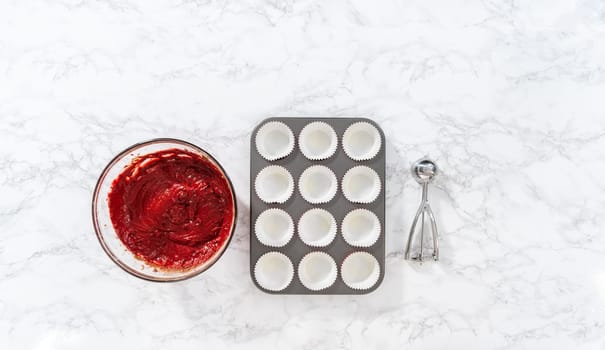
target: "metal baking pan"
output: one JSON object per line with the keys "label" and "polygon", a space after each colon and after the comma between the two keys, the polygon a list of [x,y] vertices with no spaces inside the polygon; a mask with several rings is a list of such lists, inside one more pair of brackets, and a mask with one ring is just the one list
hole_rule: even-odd
{"label": "metal baking pan", "polygon": [[[250,148],[250,271],[253,282],[260,289],[271,294],[326,294],[330,295],[367,294],[378,288],[383,280],[385,271],[385,140],[383,130],[372,120],[365,118],[268,118],[259,123],[252,132]],[[327,247],[311,247],[302,242],[298,235],[296,226],[301,215],[310,208],[322,208],[330,212],[336,220],[338,229],[335,239]],[[332,200],[325,204],[310,204],[301,195],[298,189],[298,180],[303,171],[313,165],[325,165],[334,172],[338,180],[338,192]],[[257,218],[265,210],[271,208],[281,208],[293,218],[295,229],[294,237],[285,246],[277,248],[266,246],[258,240],[254,231]],[[254,274],[254,267],[260,256],[271,251],[281,252],[289,257],[294,267],[294,276],[291,282],[286,288],[279,291],[272,291],[262,288],[256,280]],[[310,251],[321,251],[330,255],[338,266],[338,277],[330,287],[317,291],[307,289],[298,278],[298,263]],[[341,223],[346,213],[359,208],[364,208],[373,212],[380,221],[380,235],[376,243],[369,247],[363,248],[350,246],[344,239],[341,233]],[[258,197],[254,187],[257,174],[268,165],[279,165],[285,167],[291,174],[295,183],[294,193],[286,202],[279,204],[267,204]],[[338,139],[338,147],[334,155],[325,160],[313,161],[306,158],[299,149],[298,137],[302,129],[308,124],[317,121],[325,122],[333,127]],[[259,154],[256,148],[255,138],[260,127],[269,121],[278,121],[286,124],[292,131],[296,140],[294,150],[286,157],[273,161],[268,161]],[[380,178],[381,188],[377,199],[368,204],[352,203],[343,196],[341,185],[342,179],[347,170],[358,165],[365,165],[376,171]],[[380,149],[375,157],[366,161],[357,161],[350,158],[344,151],[342,145],[342,137],[346,129],[355,122],[368,122],[379,131],[381,142]],[[346,285],[341,278],[340,267],[344,259],[350,254],[359,251],[368,252],[376,258],[380,266],[380,275],[378,281],[368,289],[354,289]]]}

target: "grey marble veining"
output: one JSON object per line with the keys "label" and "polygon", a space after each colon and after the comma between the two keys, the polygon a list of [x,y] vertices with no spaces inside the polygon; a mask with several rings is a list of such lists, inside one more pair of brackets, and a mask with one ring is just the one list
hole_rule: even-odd
{"label": "grey marble veining", "polygon": [[[597,0],[558,1],[212,1],[38,0],[0,2],[0,347],[4,349],[78,349],[137,348],[146,349],[273,348],[306,349],[605,349],[605,63],[605,3]],[[254,124],[268,116],[367,116],[379,122],[387,137],[387,266],[384,284],[368,296],[280,296],[263,294],[253,286],[248,271],[249,136]],[[156,137],[179,137],[207,149],[220,160],[234,181],[240,212],[236,234],[224,257],[207,273],[182,283],[158,284],[135,279],[117,268],[104,254],[93,233],[90,208],[93,187],[103,167],[118,152],[133,143]],[[441,233],[441,262],[419,266],[403,260],[404,244],[421,192],[409,173],[410,163],[428,153],[443,171],[430,195]]]}

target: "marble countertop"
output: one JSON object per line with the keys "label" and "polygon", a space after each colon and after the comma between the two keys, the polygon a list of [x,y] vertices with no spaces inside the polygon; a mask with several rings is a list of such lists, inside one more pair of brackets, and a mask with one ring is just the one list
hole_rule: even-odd
{"label": "marble countertop", "polygon": [[[605,4],[601,1],[382,1],[229,1],[40,0],[0,2],[0,349],[373,349],[605,349],[605,51]],[[377,291],[367,296],[276,296],[257,291],[249,277],[249,136],[255,124],[269,116],[369,116],[381,125],[387,137],[387,253],[385,281]],[[161,284],[135,279],[115,266],[103,252],[93,232],[90,213],[92,190],[102,169],[115,154],[131,144],[155,137],[178,137],[206,148],[221,161],[234,182],[240,208],[236,234],[224,257],[204,275],[179,283]],[[403,260],[402,251],[421,191],[408,172],[411,162],[428,153],[444,170],[431,197],[441,231],[442,261],[420,265]]]}

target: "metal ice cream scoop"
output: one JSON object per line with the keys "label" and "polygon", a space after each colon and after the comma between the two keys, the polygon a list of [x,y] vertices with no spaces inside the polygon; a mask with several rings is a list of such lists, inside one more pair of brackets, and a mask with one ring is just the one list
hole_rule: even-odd
{"label": "metal ice cream scoop", "polygon": [[[431,160],[427,158],[422,158],[412,165],[411,171],[415,180],[422,185],[422,197],[420,205],[417,211],[411,227],[405,252],[405,259],[424,261],[424,236],[426,223],[425,216],[427,216],[431,224],[427,227],[431,230],[433,250],[432,257],[435,261],[439,260],[438,235],[437,227],[434,215],[428,200],[428,189],[430,184],[438,173],[438,169],[435,163]],[[420,227],[420,249],[418,255],[411,257],[411,250],[418,225]],[[421,220],[419,225],[419,219]]]}

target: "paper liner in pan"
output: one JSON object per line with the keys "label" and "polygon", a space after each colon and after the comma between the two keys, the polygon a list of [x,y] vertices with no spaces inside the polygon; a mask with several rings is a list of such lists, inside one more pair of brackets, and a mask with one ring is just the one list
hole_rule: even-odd
{"label": "paper liner in pan", "polygon": [[270,291],[281,291],[289,286],[294,276],[294,268],[290,259],[282,253],[273,251],[266,253],[259,258],[256,263],[254,269],[254,277],[257,283],[263,288]]}
{"label": "paper liner in pan", "polygon": [[382,143],[381,137],[379,132],[375,126],[367,122],[356,122],[349,126],[345,131],[343,135],[342,142],[344,152],[352,159],[358,161],[365,161],[374,158],[380,151]]}
{"label": "paper liner in pan", "polygon": [[270,208],[261,213],[257,218],[254,226],[254,230],[257,238],[264,245],[272,247],[281,247],[285,245],[290,241],[294,234],[294,223],[290,215],[284,210],[276,208]]}
{"label": "paper liner in pan", "polygon": [[333,258],[329,254],[322,252],[317,251],[306,254],[300,261],[298,268],[298,275],[301,282],[308,290],[319,291],[327,288],[333,285],[336,280],[338,272],[337,266]]}
{"label": "paper liner in pan", "polygon": [[372,255],[366,252],[354,252],[347,256],[344,260],[341,266],[341,277],[344,283],[352,289],[363,290],[370,288],[376,284],[380,276],[380,266],[376,258]]}
{"label": "paper liner in pan", "polygon": [[322,160],[331,157],[336,151],[338,147],[338,140],[337,135],[332,126],[324,122],[316,121],[308,124],[303,128],[299,135],[298,140],[300,151],[307,159],[314,160]]}
{"label": "paper liner in pan", "polygon": [[349,212],[344,218],[341,225],[341,232],[344,239],[349,245],[356,247],[369,247],[375,244],[379,238],[381,233],[381,226],[380,221],[376,215],[372,211],[365,209],[356,209]]}
{"label": "paper liner in pan", "polygon": [[313,165],[304,170],[299,179],[299,190],[302,197],[310,203],[317,204],[326,203],[333,199],[337,192],[338,186],[338,181],[333,171],[327,167],[322,165]]}
{"label": "paper liner in pan", "polygon": [[284,203],[292,196],[294,189],[294,181],[292,176],[286,168],[276,165],[271,165],[262,169],[257,175],[255,182],[255,191],[260,199],[266,203]]}
{"label": "paper liner in pan", "polygon": [[379,175],[372,168],[365,166],[355,166],[347,171],[343,177],[342,182],[342,191],[345,198],[354,203],[370,203],[377,199],[381,190],[381,183]]}
{"label": "paper liner in pan", "polygon": [[285,123],[276,121],[271,121],[262,125],[258,130],[255,139],[255,143],[257,151],[262,157],[269,161],[272,161],[286,157],[293,151],[295,144],[295,140],[293,132],[291,130]]}

